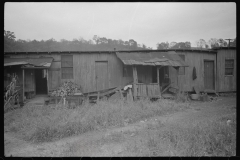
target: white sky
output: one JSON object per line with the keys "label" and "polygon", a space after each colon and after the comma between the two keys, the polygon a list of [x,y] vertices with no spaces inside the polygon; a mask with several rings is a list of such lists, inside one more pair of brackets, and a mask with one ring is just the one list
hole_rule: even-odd
{"label": "white sky", "polygon": [[133,39],[139,44],[144,44],[155,49],[158,42],[181,42],[190,41],[192,46],[196,46],[196,40],[203,39],[207,41],[211,38],[236,38],[236,3],[156,3],[158,2],[150,3],[90,3],[76,2],[72,3],[62,2],[57,3],[37,2],[5,2],[4,19],[4,29],[15,33],[16,39],[45,40],[52,38],[58,41],[62,39],[70,40],[81,37],[87,40],[92,39],[94,35],[114,39],[121,39],[125,41]]}

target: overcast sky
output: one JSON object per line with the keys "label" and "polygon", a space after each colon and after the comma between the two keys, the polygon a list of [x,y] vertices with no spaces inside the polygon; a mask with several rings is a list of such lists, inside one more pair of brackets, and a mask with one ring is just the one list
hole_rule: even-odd
{"label": "overcast sky", "polygon": [[17,3],[5,2],[4,19],[4,29],[15,33],[16,39],[45,40],[52,38],[58,41],[62,39],[70,40],[81,37],[87,40],[92,39],[94,35],[114,39],[121,39],[125,41],[133,39],[139,44],[144,44],[155,49],[158,42],[183,42],[190,41],[192,46],[196,46],[196,40],[203,39],[207,41],[211,38],[236,38],[236,3],[146,3],[81,3],[68,3],[64,2],[54,3],[36,3],[38,2],[27,3],[19,2]]}

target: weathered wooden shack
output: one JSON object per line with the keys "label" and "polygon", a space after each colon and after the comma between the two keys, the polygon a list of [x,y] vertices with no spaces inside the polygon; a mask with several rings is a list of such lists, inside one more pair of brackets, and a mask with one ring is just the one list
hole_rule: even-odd
{"label": "weathered wooden shack", "polygon": [[105,89],[133,84],[133,93],[134,97],[157,97],[161,96],[162,88],[162,83],[164,79],[164,75],[168,74],[171,81],[171,86],[180,90],[189,92],[193,91],[193,87],[198,89],[201,92],[219,92],[236,91],[236,52],[235,48],[221,48],[217,49],[203,49],[205,50],[189,49],[159,50],[125,51],[94,51],[48,52],[4,52],[4,87],[8,82],[8,75],[14,73],[18,74],[18,83],[22,88],[22,92],[26,97],[30,92],[34,95],[39,94],[47,94],[52,90],[56,88],[65,81],[69,80],[79,85],[84,93],[97,91]]}
{"label": "weathered wooden shack", "polygon": [[[182,66],[179,70],[179,74],[176,73],[176,70],[171,67],[169,67],[169,72],[171,80],[177,83],[173,83],[173,85],[179,84],[178,85],[180,90],[190,92],[195,90],[192,88],[195,88],[201,92],[216,92],[216,73],[217,62],[216,57],[217,51],[213,50],[206,50],[192,49],[194,50],[188,49],[179,49],[174,51],[190,66],[182,69]],[[194,74],[194,67],[196,72],[195,77]]]}
{"label": "weathered wooden shack", "polygon": [[219,92],[231,92],[236,91],[236,87],[237,69],[236,50],[236,48],[234,47],[222,47],[214,49],[217,51],[216,60],[217,58],[217,76],[216,91]]}
{"label": "weathered wooden shack", "polygon": [[[16,73],[19,78],[19,85],[24,86],[22,91],[26,97],[28,93],[37,94],[46,94],[51,90],[55,89],[62,83],[67,80],[69,80],[79,85],[84,93],[96,91],[126,85],[134,82],[135,88],[134,96],[151,96],[149,97],[159,96],[160,92],[159,85],[157,66],[176,66],[174,67],[185,66],[183,61],[182,64],[176,61],[181,61],[181,58],[174,53],[162,52],[151,53],[147,51],[119,51],[116,55],[116,51],[107,51],[105,52],[31,52],[16,52],[18,53],[9,52],[5,53],[4,62],[4,69],[5,73]],[[136,63],[126,64],[122,58],[121,60],[121,55],[125,56],[130,55]],[[139,59],[145,60],[138,64],[141,60]],[[162,55],[164,59],[160,60]],[[136,85],[138,85],[138,90],[136,89]],[[145,63],[144,61],[149,61]]]}

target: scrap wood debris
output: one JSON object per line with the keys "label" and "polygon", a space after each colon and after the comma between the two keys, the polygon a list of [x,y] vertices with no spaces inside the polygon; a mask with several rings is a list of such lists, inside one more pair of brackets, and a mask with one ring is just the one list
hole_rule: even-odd
{"label": "scrap wood debris", "polygon": [[60,85],[61,86],[51,92],[50,96],[59,97],[63,97],[73,95],[76,93],[82,93],[80,87],[76,84],[70,81],[68,81],[64,82],[64,83]]}

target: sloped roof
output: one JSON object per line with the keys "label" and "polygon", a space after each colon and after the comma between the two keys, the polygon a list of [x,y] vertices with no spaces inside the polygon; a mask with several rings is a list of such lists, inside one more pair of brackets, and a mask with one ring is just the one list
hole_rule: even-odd
{"label": "sloped roof", "polygon": [[118,59],[119,57],[124,64],[125,65],[138,65],[155,66],[165,66],[182,67],[186,67],[189,65],[181,59],[182,58],[178,56],[175,51],[170,51],[168,52],[130,52],[132,53],[124,52],[116,52]]}
{"label": "sloped roof", "polygon": [[42,58],[4,58],[4,66],[19,65],[29,65],[27,64],[37,67],[50,67],[50,66],[52,62],[53,58],[49,57],[46,57]]}

